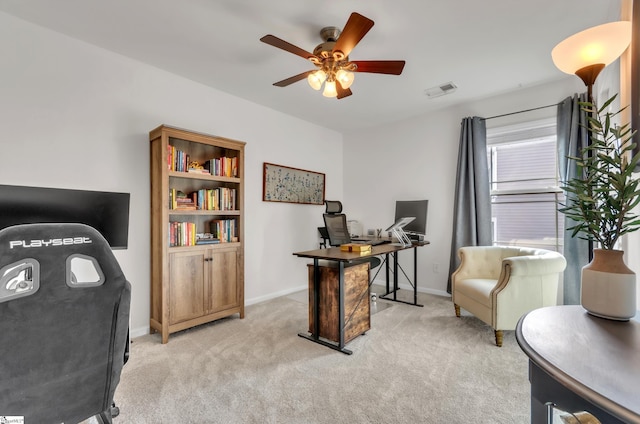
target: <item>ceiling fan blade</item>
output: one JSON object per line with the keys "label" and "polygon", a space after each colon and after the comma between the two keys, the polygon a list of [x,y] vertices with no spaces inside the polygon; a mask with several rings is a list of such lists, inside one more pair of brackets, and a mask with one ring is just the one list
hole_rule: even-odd
{"label": "ceiling fan blade", "polygon": [[272,35],[268,34],[259,39],[260,41],[273,46],[294,54],[308,60],[311,58],[316,57],[315,55],[309,52],[290,43]]}
{"label": "ceiling fan blade", "polygon": [[340,83],[336,83],[337,99],[341,99],[348,96],[352,95],[352,90],[351,92],[350,88],[344,89],[341,85]]}
{"label": "ceiling fan blade", "polygon": [[297,75],[293,76],[281,81],[277,82],[272,85],[280,87],[285,87],[291,84],[306,78],[311,73],[315,72],[317,70],[310,70]]}
{"label": "ceiling fan blade", "polygon": [[406,61],[389,61],[383,60],[381,61],[352,61],[351,63],[355,64],[357,68],[354,72],[376,73],[385,74],[400,75],[402,72]]}
{"label": "ceiling fan blade", "polygon": [[364,36],[374,25],[375,22],[355,12],[350,15],[350,16],[341,33],[333,49],[334,52],[339,51],[343,53],[345,57],[349,55],[352,50]]}

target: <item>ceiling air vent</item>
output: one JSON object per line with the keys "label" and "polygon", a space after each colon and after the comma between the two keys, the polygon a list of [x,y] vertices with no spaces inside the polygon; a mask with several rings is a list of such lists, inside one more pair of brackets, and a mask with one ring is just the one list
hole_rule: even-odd
{"label": "ceiling air vent", "polygon": [[458,87],[452,82],[447,82],[436,87],[430,88],[425,90],[425,95],[430,98],[434,98],[442,96],[446,94],[453,93]]}

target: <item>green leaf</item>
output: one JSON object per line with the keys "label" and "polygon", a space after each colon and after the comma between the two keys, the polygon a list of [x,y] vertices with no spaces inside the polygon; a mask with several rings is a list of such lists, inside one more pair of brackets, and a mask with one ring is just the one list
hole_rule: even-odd
{"label": "green leaf", "polygon": [[602,114],[616,98],[617,96],[617,94],[615,94],[607,100],[598,110],[598,114]]}
{"label": "green leaf", "polygon": [[632,175],[633,171],[640,162],[640,153],[632,156],[631,152],[636,145],[630,141],[634,131],[626,124],[619,125],[619,114],[624,108],[616,112],[607,112],[617,95],[616,94],[599,107],[594,103],[581,102],[580,107],[587,115],[587,122],[583,127],[589,131],[590,145],[582,149],[579,157],[567,156],[568,160],[573,162],[575,166],[576,176],[562,183],[567,199],[566,204],[557,209],[576,224],[566,229],[572,232],[572,237],[578,237],[599,242],[605,248],[611,248],[621,235],[640,229],[640,218],[631,212],[640,202],[639,180]]}

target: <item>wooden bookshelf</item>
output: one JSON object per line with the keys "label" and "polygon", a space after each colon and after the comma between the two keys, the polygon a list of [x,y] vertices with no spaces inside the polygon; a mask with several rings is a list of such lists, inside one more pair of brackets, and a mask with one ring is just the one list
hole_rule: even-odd
{"label": "wooden bookshelf", "polygon": [[[151,299],[150,328],[162,334],[162,343],[167,343],[171,333],[236,314],[244,319],[244,183],[244,142],[194,132],[163,125],[150,131],[151,231]],[[224,193],[225,206],[213,206],[196,195],[201,189]],[[209,233],[208,244],[196,244],[196,235]],[[204,167],[204,171],[188,172],[189,163]],[[178,209],[172,197],[181,198],[182,209]],[[220,163],[224,163],[225,172],[216,172]],[[225,225],[212,225],[212,221],[223,221]],[[223,229],[221,233],[212,233],[212,229]]]}

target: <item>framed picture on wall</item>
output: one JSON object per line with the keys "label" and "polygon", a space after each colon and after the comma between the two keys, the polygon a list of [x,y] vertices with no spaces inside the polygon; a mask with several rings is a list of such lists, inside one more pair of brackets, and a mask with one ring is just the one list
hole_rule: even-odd
{"label": "framed picture on wall", "polygon": [[324,204],[325,188],[325,174],[317,172],[268,163],[263,163],[263,201],[308,204],[320,205]]}

